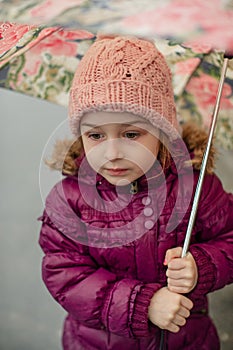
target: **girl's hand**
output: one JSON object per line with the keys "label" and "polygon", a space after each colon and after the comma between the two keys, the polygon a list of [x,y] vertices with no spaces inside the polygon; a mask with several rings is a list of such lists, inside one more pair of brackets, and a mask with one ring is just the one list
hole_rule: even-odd
{"label": "girl's hand", "polygon": [[171,332],[176,333],[180,330],[180,327],[185,325],[186,321],[190,314],[190,311],[193,306],[193,302],[186,297],[180,294],[174,293],[169,291],[167,287],[163,287],[154,294],[151,300],[148,311],[148,316],[150,321],[155,325],[162,329],[165,329]]}
{"label": "girl's hand", "polygon": [[198,277],[198,272],[196,264],[194,259],[190,251],[185,257],[181,258],[182,251],[181,247],[171,249],[167,250],[165,258],[164,265],[167,265],[168,267],[166,274],[168,278],[167,279],[168,289],[173,292],[182,294],[191,292],[195,287],[197,283]]}

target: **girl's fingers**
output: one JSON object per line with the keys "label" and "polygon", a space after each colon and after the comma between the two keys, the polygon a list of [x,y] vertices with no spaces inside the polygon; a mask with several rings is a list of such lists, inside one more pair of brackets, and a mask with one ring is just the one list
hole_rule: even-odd
{"label": "girl's fingers", "polygon": [[190,289],[191,288],[185,287],[175,287],[171,286],[170,288],[169,286],[169,290],[172,292],[180,294],[185,294],[189,293]]}
{"label": "girl's fingers", "polygon": [[[193,268],[193,262],[194,260],[191,254],[192,253],[187,253],[186,257],[181,258],[180,256],[174,256],[176,255],[175,253],[182,252],[181,248],[179,247],[167,251],[166,256],[168,256],[168,260],[166,260],[168,267],[171,270],[180,270],[186,268]],[[173,251],[174,249],[174,252]]]}
{"label": "girl's fingers", "polygon": [[166,328],[167,330],[173,333],[178,333],[180,329],[180,327],[173,323],[172,323],[167,327]]}
{"label": "girl's fingers", "polygon": [[183,278],[184,276],[184,271],[183,273],[181,269],[181,271],[179,270],[175,270],[177,271],[168,269],[167,268],[166,275],[168,278],[177,279],[177,280]]}
{"label": "girl's fingers", "polygon": [[178,326],[184,326],[186,323],[186,319],[178,314],[177,314],[174,319],[172,323]]}
{"label": "girl's fingers", "polygon": [[190,311],[187,309],[183,307],[181,307],[178,313],[178,315],[182,316],[180,317],[188,318],[190,315]]}
{"label": "girl's fingers", "polygon": [[183,317],[177,314],[173,320],[168,326],[167,329],[172,332],[175,333],[177,333],[180,329],[180,327],[184,326],[186,323],[186,319]]}
{"label": "girl's fingers", "polygon": [[173,248],[166,251],[164,262],[164,265],[168,265],[172,259],[176,258],[180,258],[181,257],[182,249],[181,247],[175,247],[177,248]]}
{"label": "girl's fingers", "polygon": [[183,269],[187,267],[187,260],[186,262],[185,258],[173,258],[168,264],[168,268],[171,270],[179,270]]}
{"label": "girl's fingers", "polygon": [[181,300],[181,305],[185,308],[189,310],[191,310],[193,307],[193,302],[189,299],[183,296],[183,298]]}
{"label": "girl's fingers", "polygon": [[175,287],[180,287],[187,288],[191,287],[193,283],[192,280],[193,279],[181,279],[183,278],[177,279],[169,278],[167,279],[168,287],[170,286],[168,285]]}
{"label": "girl's fingers", "polygon": [[[172,321],[166,327],[166,329],[174,333],[176,333],[181,329],[179,328],[183,326],[186,324],[186,320],[190,315],[190,311],[186,308],[182,306],[181,306],[178,312],[177,313],[174,317]],[[190,305],[191,306],[192,302]]]}

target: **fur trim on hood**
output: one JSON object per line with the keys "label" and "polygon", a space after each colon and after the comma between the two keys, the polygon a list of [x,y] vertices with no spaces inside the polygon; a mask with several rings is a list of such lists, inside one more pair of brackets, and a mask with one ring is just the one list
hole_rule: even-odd
{"label": "fur trim on hood", "polygon": [[[64,175],[73,175],[77,174],[78,166],[76,159],[83,154],[83,148],[81,139],[76,140],[68,139],[63,140],[57,140],[55,144],[51,159],[45,161],[46,164],[52,169],[61,171]],[[182,137],[188,149],[192,156],[191,162],[194,168],[195,169],[200,170],[202,160],[205,149],[207,142],[208,136],[206,132],[201,128],[194,123],[189,122],[182,125]],[[206,170],[209,174],[213,172],[216,152],[214,147],[212,144]]]}

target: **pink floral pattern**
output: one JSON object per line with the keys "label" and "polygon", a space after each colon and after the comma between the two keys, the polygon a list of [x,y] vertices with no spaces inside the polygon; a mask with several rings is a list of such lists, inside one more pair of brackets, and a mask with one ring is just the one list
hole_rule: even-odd
{"label": "pink floral pattern", "polygon": [[28,50],[42,40],[58,30],[56,27],[52,28],[44,28],[35,26],[23,25],[19,25],[15,23],[4,22],[0,22],[0,68],[4,66],[10,60],[14,57]]}
{"label": "pink floral pattern", "polygon": [[188,74],[190,76],[200,63],[200,59],[197,57],[191,57],[193,58],[189,58],[183,61],[180,61],[176,63],[176,74],[179,75],[184,75]]}
{"label": "pink floral pattern", "polygon": [[74,56],[78,53],[77,49],[78,45],[77,40],[84,39],[84,38],[89,39],[94,35],[86,31],[70,31],[61,29],[56,31],[53,35],[49,36],[40,42],[30,50],[30,54],[35,55],[41,54],[41,52],[46,52],[52,55],[57,56]]}
{"label": "pink floral pattern", "polygon": [[[204,73],[197,77],[193,77],[187,85],[185,90],[187,91],[195,96],[198,100],[198,105],[204,110],[209,107],[211,108],[214,106],[216,98],[218,87],[218,81],[211,76]],[[222,94],[221,104],[224,109],[228,109],[233,108],[233,103],[227,98],[232,94],[232,90],[229,84],[225,83]]]}
{"label": "pink floral pattern", "polygon": [[[205,126],[209,126],[215,105],[218,88],[218,80],[215,78],[205,73],[201,73],[198,77],[193,77],[189,82],[186,87],[186,91],[193,96],[194,101],[199,107],[199,112],[206,118],[203,118],[203,123]],[[221,103],[221,107],[223,110],[227,110],[231,111],[233,108],[233,101],[229,99],[232,93],[232,89],[229,84],[225,83],[222,93]]]}
{"label": "pink floral pattern", "polygon": [[46,23],[66,10],[73,7],[73,6],[77,6],[81,5],[84,1],[85,0],[68,0],[64,1],[52,0],[46,0],[33,7],[29,12],[29,13],[32,17],[34,22],[45,23]]}
{"label": "pink floral pattern", "polygon": [[[193,119],[206,127],[209,126],[215,102],[223,56],[221,52],[211,50],[212,46],[233,52],[233,9],[231,5],[231,0],[224,0],[224,8],[222,0],[214,0],[210,2],[201,0],[193,0],[189,2],[185,0],[168,0],[164,2],[156,0],[135,0],[133,7],[130,1],[108,0],[102,0],[94,2],[87,0],[27,0],[27,2],[15,0],[1,2],[0,20],[6,20],[10,22],[0,22],[0,61],[1,86],[67,106],[69,90],[75,70],[80,60],[94,40],[96,32],[132,34],[148,37],[153,40],[165,56],[173,74],[174,93],[178,112],[181,123]],[[222,97],[217,130],[219,144],[224,147],[233,149],[233,64],[228,69]],[[162,39],[169,36],[170,41]]]}
{"label": "pink floral pattern", "polygon": [[182,41],[191,38],[190,42],[198,43],[203,46],[213,47],[233,53],[233,9],[224,9],[220,0],[205,1],[201,0],[194,0],[190,1],[184,0],[174,0],[156,7],[154,9],[142,12],[138,14],[129,16],[123,19],[122,23],[126,30],[130,30],[146,26],[147,31],[147,35],[157,35],[165,37],[173,37]]}
{"label": "pink floral pattern", "polygon": [[10,66],[5,84],[12,89],[17,91],[24,92],[33,96],[39,97],[66,106],[68,103],[68,94],[74,72],[82,55],[90,45],[95,37],[92,33],[82,30],[72,31],[60,29],[45,37],[24,53],[15,58]]}
{"label": "pink floral pattern", "polygon": [[19,41],[33,26],[23,25],[15,25],[11,23],[7,22],[6,23],[2,23],[0,27],[0,55],[1,55],[9,50],[16,45]]}

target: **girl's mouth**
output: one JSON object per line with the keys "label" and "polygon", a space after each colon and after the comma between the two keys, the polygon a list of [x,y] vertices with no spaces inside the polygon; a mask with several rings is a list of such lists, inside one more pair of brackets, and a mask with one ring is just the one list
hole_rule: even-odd
{"label": "girl's mouth", "polygon": [[105,170],[107,171],[109,175],[118,176],[124,175],[127,171],[127,169],[115,168],[109,168]]}

